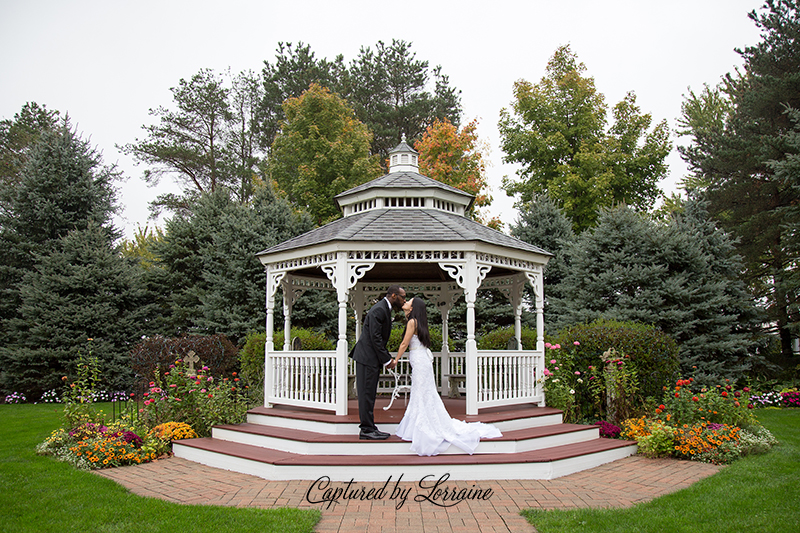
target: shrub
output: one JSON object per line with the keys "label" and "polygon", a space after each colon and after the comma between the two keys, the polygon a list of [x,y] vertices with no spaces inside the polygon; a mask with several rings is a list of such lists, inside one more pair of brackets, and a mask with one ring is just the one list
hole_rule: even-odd
{"label": "shrub", "polygon": [[782,405],[783,399],[782,395],[778,392],[774,391],[771,391],[756,395],[752,395],[749,399],[750,404],[756,408],[767,407],[777,407]]}
{"label": "shrub", "polygon": [[244,345],[239,353],[239,361],[241,377],[243,381],[249,388],[251,396],[254,400],[258,398],[263,398],[264,378],[264,365],[266,334],[265,332],[252,332],[247,335]]}
{"label": "shrub", "polygon": [[[479,350],[503,350],[507,349],[509,341],[515,334],[515,327],[507,327],[493,330],[481,336],[477,340],[477,345]],[[530,328],[524,327],[521,330],[522,348],[526,350],[535,350],[537,339],[536,331]]]}
{"label": "shrub", "polygon": [[652,326],[631,322],[624,322],[599,319],[589,324],[574,325],[559,332],[557,342],[565,346],[577,341],[581,344],[574,350],[574,361],[577,368],[584,370],[590,366],[601,367],[603,353],[612,348],[628,356],[637,372],[641,394],[646,397],[661,397],[662,387],[674,379],[679,367],[678,346],[670,336]]}
{"label": "shrub", "polygon": [[[244,344],[238,355],[241,372],[241,378],[250,390],[250,395],[253,400],[261,401],[263,397],[264,375],[264,364],[266,332],[251,332],[247,336]],[[309,329],[292,327],[291,332],[291,337],[301,339],[301,350],[336,350],[336,342],[325,337],[322,333]],[[281,349],[283,342],[283,334],[273,340],[276,344],[276,348]]]}
{"label": "shrub", "polygon": [[148,392],[144,393],[144,404],[140,412],[140,421],[144,426],[153,427],[169,421],[178,421],[188,424],[201,436],[209,436],[214,425],[225,423],[239,423],[244,421],[249,404],[246,392],[235,372],[231,378],[216,378],[210,375],[208,367],[203,367],[192,375],[188,375],[187,368],[181,360],[177,360],[164,375],[155,374]]}
{"label": "shrub", "polygon": [[170,338],[157,335],[145,339],[136,345],[131,352],[131,361],[132,369],[140,379],[148,380],[157,369],[161,374],[177,359],[181,359],[193,351],[198,357],[201,364],[207,366],[213,375],[221,375],[235,371],[237,363],[237,349],[224,335],[219,334],[210,336],[192,335],[175,338]]}
{"label": "shrub", "polygon": [[718,464],[728,464],[740,456],[740,452],[737,445],[741,428],[725,424],[711,424],[703,422],[703,423],[693,425],[685,424],[677,429],[675,450],[678,455],[694,460]]}
{"label": "shrub", "polygon": [[176,440],[198,438],[197,433],[186,423],[170,421],[159,425],[151,429],[148,433],[148,437],[154,441],[153,445],[158,456],[171,451],[171,441]]}
{"label": "shrub", "polygon": [[786,392],[781,392],[781,402],[784,407],[800,407],[800,392],[796,391],[790,391]]}
{"label": "shrub", "polygon": [[602,356],[603,366],[599,369],[590,365],[588,380],[590,390],[597,414],[604,415],[614,422],[618,423],[633,416],[641,402],[638,393],[639,389],[637,369],[631,364],[629,356],[617,352],[614,348],[610,348]]}

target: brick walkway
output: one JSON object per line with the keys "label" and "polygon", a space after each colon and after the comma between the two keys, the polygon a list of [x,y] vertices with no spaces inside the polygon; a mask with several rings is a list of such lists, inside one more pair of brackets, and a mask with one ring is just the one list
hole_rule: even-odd
{"label": "brick walkway", "polygon": [[221,470],[174,457],[145,464],[97,471],[100,475],[116,481],[138,495],[159,498],[176,503],[269,508],[287,506],[299,508],[318,508],[323,514],[315,530],[319,532],[442,532],[462,530],[488,532],[533,532],[534,528],[518,513],[523,508],[548,509],[590,507],[626,507],[684,488],[701,479],[717,472],[721,467],[708,464],[670,459],[649,459],[638,455],[550,481],[519,481],[515,480],[443,482],[439,487],[484,496],[484,499],[466,499],[446,508],[435,505],[431,500],[441,504],[443,500],[433,498],[431,487],[436,480],[427,485],[418,480],[390,480],[384,493],[372,500],[344,499],[335,504],[308,502],[322,499],[325,489],[346,489],[348,493],[381,489],[386,483],[354,483],[348,488],[346,483],[334,482],[327,487],[308,481],[269,481],[253,476]]}

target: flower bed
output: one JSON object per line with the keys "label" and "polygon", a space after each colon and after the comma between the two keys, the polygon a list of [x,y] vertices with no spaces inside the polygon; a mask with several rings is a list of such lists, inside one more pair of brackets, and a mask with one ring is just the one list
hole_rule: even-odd
{"label": "flower bed", "polygon": [[[692,379],[680,379],[671,390],[665,387],[664,401],[655,408],[653,415],[627,420],[623,423],[622,437],[638,441],[641,453],[652,456],[668,455],[717,464],[728,464],[741,456],[768,451],[776,442],[769,431],[762,427],[753,413],[754,405],[747,386],[738,391],[729,381],[714,387],[695,387]],[[746,397],[750,402],[744,403]]]}

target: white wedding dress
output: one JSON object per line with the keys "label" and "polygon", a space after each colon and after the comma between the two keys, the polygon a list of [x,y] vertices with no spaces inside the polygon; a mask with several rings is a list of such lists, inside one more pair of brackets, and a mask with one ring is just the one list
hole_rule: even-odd
{"label": "white wedding dress", "polygon": [[415,334],[410,341],[408,356],[412,369],[412,380],[410,398],[405,414],[398,427],[396,434],[403,440],[412,442],[410,450],[421,456],[437,455],[448,449],[451,444],[470,454],[474,452],[481,438],[496,438],[502,436],[501,432],[493,425],[478,422],[468,423],[450,417],[443,403],[436,385],[428,349],[419,340]]}

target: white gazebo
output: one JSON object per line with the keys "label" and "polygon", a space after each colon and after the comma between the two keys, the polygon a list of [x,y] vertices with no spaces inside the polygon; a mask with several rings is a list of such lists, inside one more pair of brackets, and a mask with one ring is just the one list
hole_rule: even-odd
{"label": "white gazebo", "polygon": [[[348,377],[354,373],[347,340],[348,305],[353,310],[358,338],[365,311],[394,283],[403,286],[409,295],[422,296],[440,312],[444,342],[434,361],[445,392],[453,375],[465,382],[467,415],[477,415],[481,408],[527,403],[545,404],[542,382],[544,363],[543,318],[543,268],[552,254],[466,218],[474,197],[464,192],[419,174],[418,155],[404,140],[390,154],[389,174],[335,196],[344,217],[263,251],[257,255],[266,268],[265,407],[281,404],[334,411],[338,415],[348,415]],[[309,288],[334,291],[338,304],[338,341],[335,351],[292,351],[290,335],[292,307],[297,298]],[[474,306],[480,288],[496,288],[508,297],[515,315],[516,350],[477,350]],[[448,314],[462,294],[467,304],[467,336],[465,353],[448,353]],[[537,320],[537,349],[522,350],[520,319],[523,307],[523,291],[526,284],[533,286]],[[283,342],[276,345],[274,330],[275,297],[280,288],[283,294],[284,328]]]}

